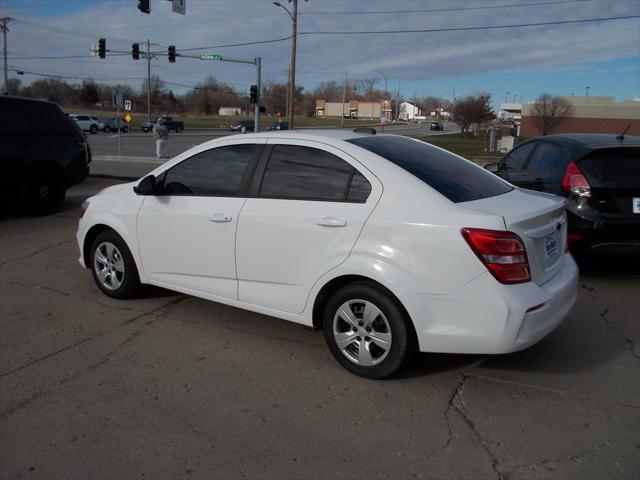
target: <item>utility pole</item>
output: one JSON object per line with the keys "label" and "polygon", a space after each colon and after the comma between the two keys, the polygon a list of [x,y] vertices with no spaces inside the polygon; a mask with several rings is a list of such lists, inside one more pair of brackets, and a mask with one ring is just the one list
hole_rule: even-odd
{"label": "utility pole", "polygon": [[151,40],[147,39],[147,89],[148,111],[148,121],[151,122],[151,60],[150,41]]}
{"label": "utility pole", "polygon": [[3,44],[4,66],[4,82],[3,93],[8,95],[8,75],[7,52],[7,34],[8,30],[7,23],[10,19],[9,17],[4,17],[0,19],[1,23],[2,22],[1,26],[3,33]]}
{"label": "utility pole", "polygon": [[342,127],[344,127],[345,107],[346,99],[347,79],[347,72],[345,72],[344,77],[343,91],[342,104],[341,126]]}
{"label": "utility pole", "polygon": [[295,89],[295,80],[296,58],[297,28],[297,4],[298,0],[293,0],[292,30],[292,42],[289,78],[289,101],[288,105],[289,109],[288,116],[289,128],[294,130],[294,117],[295,107],[294,103]]}
{"label": "utility pole", "polygon": [[398,85],[396,97],[396,113],[395,118],[396,116],[396,123],[399,119],[399,109],[400,91],[400,85],[398,82]]}

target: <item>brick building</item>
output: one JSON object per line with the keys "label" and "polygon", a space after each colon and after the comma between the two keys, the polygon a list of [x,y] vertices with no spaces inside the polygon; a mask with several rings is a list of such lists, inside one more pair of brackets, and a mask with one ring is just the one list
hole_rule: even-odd
{"label": "brick building", "polygon": [[[570,102],[574,108],[574,115],[561,124],[553,133],[622,133],[630,125],[627,135],[640,135],[640,99],[635,99],[622,102],[615,102],[614,97],[568,96],[562,98]],[[533,109],[533,103],[522,105],[522,118],[520,135],[526,138],[538,136],[540,132],[535,126],[531,117]]]}

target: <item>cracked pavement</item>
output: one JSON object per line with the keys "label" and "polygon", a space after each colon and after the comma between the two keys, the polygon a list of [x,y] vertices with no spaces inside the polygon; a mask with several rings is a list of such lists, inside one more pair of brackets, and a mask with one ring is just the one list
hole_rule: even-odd
{"label": "cracked pavement", "polygon": [[490,356],[421,354],[397,379],[373,382],[350,375],[332,359],[321,334],[287,322],[155,288],[148,288],[138,300],[116,301],[100,294],[89,272],[80,269],[75,236],[79,207],[84,198],[115,181],[91,178],[70,190],[63,212],[49,217],[2,217],[0,221],[0,479],[265,478],[362,479],[636,479],[640,474],[640,277],[637,265],[607,260],[583,265],[578,305],[564,324],[540,344],[517,354]]}

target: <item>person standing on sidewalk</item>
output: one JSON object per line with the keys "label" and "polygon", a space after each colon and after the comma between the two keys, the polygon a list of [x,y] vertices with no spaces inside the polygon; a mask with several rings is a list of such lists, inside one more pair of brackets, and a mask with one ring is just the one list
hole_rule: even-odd
{"label": "person standing on sidewalk", "polygon": [[169,158],[167,150],[168,148],[169,132],[167,128],[164,124],[164,119],[159,118],[157,122],[153,128],[153,133],[156,143],[156,154],[157,158]]}

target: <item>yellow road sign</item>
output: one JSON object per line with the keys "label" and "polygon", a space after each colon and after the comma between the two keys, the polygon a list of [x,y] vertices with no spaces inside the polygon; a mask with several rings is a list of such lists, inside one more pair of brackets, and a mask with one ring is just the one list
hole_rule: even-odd
{"label": "yellow road sign", "polygon": [[133,117],[130,115],[128,114],[124,116],[124,119],[129,123],[132,119]]}

